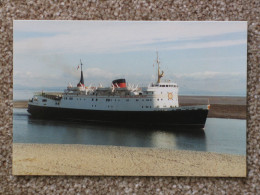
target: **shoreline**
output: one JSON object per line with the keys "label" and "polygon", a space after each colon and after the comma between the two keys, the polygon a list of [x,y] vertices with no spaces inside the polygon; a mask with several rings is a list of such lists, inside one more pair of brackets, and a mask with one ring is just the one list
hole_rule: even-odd
{"label": "shoreline", "polygon": [[[200,105],[207,104],[209,99],[211,106],[209,111],[208,118],[217,118],[236,119],[246,119],[246,98],[240,97],[224,97],[220,96],[220,97],[215,96],[211,97],[203,96],[180,96],[179,98],[180,102],[180,106]],[[14,101],[13,104],[13,108],[27,108],[28,104],[28,101],[24,100],[25,101]]]}
{"label": "shoreline", "polygon": [[13,169],[12,171],[14,175],[91,175],[96,176],[100,175],[109,176],[200,176],[211,177],[215,176],[228,177],[246,177],[246,156],[193,151],[183,150],[177,150],[150,148],[139,148],[115,146],[100,146],[61,144],[35,144],[13,143]]}

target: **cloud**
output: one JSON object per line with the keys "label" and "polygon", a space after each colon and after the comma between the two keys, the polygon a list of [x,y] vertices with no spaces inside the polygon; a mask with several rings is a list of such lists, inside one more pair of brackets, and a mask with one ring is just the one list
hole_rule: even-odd
{"label": "cloud", "polygon": [[85,70],[87,71],[83,71],[87,73],[85,74],[87,78],[92,79],[102,78],[107,79],[112,79],[118,76],[118,75],[108,71],[100,69],[101,68],[89,68],[87,69]]}
{"label": "cloud", "polygon": [[180,92],[181,94],[185,94],[216,95],[240,95],[244,96],[246,93],[246,73],[238,72],[220,72],[207,71],[203,72],[198,72],[183,74],[176,74],[172,75],[174,79],[174,80],[179,86]]}
{"label": "cloud", "polygon": [[[80,78],[80,71],[70,67],[67,70],[65,67],[62,69],[67,71],[61,73],[61,74],[51,74],[34,73],[29,71],[25,72],[18,71],[14,71],[14,85],[19,85],[35,87],[60,87],[64,86],[64,88],[66,87],[69,82],[74,84],[75,85],[77,84]],[[108,86],[109,86],[113,79],[114,79],[120,75],[118,75],[109,71],[98,68],[88,68],[83,71],[85,82],[86,83],[91,84],[89,83],[95,84],[102,83]]]}
{"label": "cloud", "polygon": [[[57,33],[52,36],[28,38],[24,39],[14,40],[14,44],[15,52],[21,53],[34,52],[39,52],[50,53],[54,52],[59,53],[98,53],[119,52],[149,50],[154,50],[157,44],[185,40],[197,40],[207,36],[215,36],[230,33],[245,32],[246,28],[246,22],[161,22],[139,22],[93,21],[65,21],[14,21],[14,32],[19,35],[19,32],[36,32]],[[225,40],[217,42],[213,40],[212,41],[187,43],[176,46],[159,46],[161,50],[198,48],[219,47],[237,45],[246,43],[246,39],[236,40]]]}
{"label": "cloud", "polygon": [[217,35],[222,34],[236,32],[241,32],[246,30],[247,26],[247,22],[239,22],[235,21],[223,22],[205,21],[205,22],[171,21],[75,21],[53,20],[14,20],[14,30],[22,32],[42,32],[50,33],[56,32],[64,34],[68,33],[81,34],[90,33],[85,35],[87,36],[93,32],[98,35],[100,34],[104,34],[104,31],[109,32],[109,36],[113,37],[117,37],[117,35],[122,34],[119,32],[125,32],[133,37],[140,32],[147,32],[142,37],[150,37],[159,33],[163,35],[182,37],[182,38],[189,37],[196,37]]}
{"label": "cloud", "polygon": [[[75,85],[79,81],[80,73],[76,68],[75,59],[87,59],[91,65],[84,68],[85,81],[87,85],[91,83],[96,84],[110,85],[112,80],[121,77],[125,77],[130,84],[147,84],[155,80],[145,68],[151,61],[148,53],[142,51],[150,51],[154,52],[156,48],[160,51],[209,48],[220,48],[210,52],[205,52],[206,50],[171,52],[163,52],[163,61],[165,58],[165,64],[173,64],[168,72],[183,72],[180,74],[173,74],[165,77],[173,78],[182,88],[217,90],[226,89],[228,92],[241,87],[236,84],[241,81],[244,87],[245,85],[246,75],[235,71],[245,70],[244,65],[246,65],[246,54],[244,48],[246,48],[246,38],[247,22],[241,22],[151,22],[133,21],[129,22],[115,21],[14,21],[14,84],[18,83],[30,86],[66,86],[69,81]],[[223,53],[221,48],[240,45],[233,50],[226,49]],[[133,51],[137,52],[130,55],[120,53],[122,52],[130,52]],[[135,75],[131,69],[139,70],[140,74]],[[120,72],[125,75],[120,75],[114,72]]]}
{"label": "cloud", "polygon": [[185,44],[178,46],[173,46],[162,48],[162,50],[174,50],[189,49],[193,49],[198,48],[196,49],[203,48],[207,48],[220,47],[224,47],[238,45],[244,44],[245,45],[247,43],[246,40],[232,40],[230,41],[213,41],[201,43],[191,43]]}
{"label": "cloud", "polygon": [[38,86],[45,86],[43,85],[50,86],[60,86],[61,82],[59,75],[49,73],[48,75],[46,74],[37,73],[28,71],[25,72],[21,71],[14,71],[13,78],[14,81],[14,85],[33,86],[33,87]]}
{"label": "cloud", "polygon": [[[175,82],[179,85],[181,94],[205,94],[209,93],[212,94],[245,95],[246,91],[246,77],[245,73],[237,72],[229,72],[231,73],[221,72],[206,71],[204,72],[199,72],[180,74],[173,74],[168,76],[171,80]],[[40,91],[42,88],[53,87],[59,87],[64,90],[69,82],[75,85],[79,82],[80,74],[78,70],[76,76],[62,74],[60,75],[50,75],[35,74],[31,72],[24,72],[14,71],[14,86],[18,86],[20,85],[24,86],[38,88]],[[100,82],[104,86],[110,86],[111,81],[121,76],[106,70],[98,68],[89,68],[84,71],[84,79],[86,85],[98,86]],[[133,84],[141,86],[147,86],[150,82],[155,82],[155,78],[150,75],[144,74],[133,75],[135,74],[128,74],[124,76],[129,84]]]}
{"label": "cloud", "polygon": [[229,79],[235,77],[246,77],[245,73],[237,72],[218,72],[207,71],[203,72],[196,72],[190,73],[176,74],[172,75],[176,78],[189,79],[195,79],[199,80],[208,79],[212,79],[216,78],[220,80],[223,79]]}

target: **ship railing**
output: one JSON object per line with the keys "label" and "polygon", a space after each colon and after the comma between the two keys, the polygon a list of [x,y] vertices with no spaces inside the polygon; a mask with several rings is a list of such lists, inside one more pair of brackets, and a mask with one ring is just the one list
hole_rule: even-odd
{"label": "ship railing", "polygon": [[34,93],[34,95],[41,96],[45,98],[51,99],[54,100],[61,100],[62,98],[62,93],[54,92],[50,92],[46,93],[42,91],[43,92],[38,92]]}

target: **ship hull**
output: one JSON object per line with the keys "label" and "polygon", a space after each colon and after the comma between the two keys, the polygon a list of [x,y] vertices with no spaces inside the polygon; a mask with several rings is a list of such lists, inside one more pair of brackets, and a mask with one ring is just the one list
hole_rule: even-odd
{"label": "ship hull", "polygon": [[38,106],[32,105],[28,105],[28,111],[31,115],[31,117],[49,119],[56,119],[65,120],[67,119],[83,121],[108,122],[123,123],[130,124],[128,123],[137,124],[157,125],[159,126],[163,125],[170,126],[184,126],[189,127],[204,128],[206,121],[208,110],[206,109],[182,109],[167,111],[109,111],[97,110],[75,109],[62,108],[48,107]]}

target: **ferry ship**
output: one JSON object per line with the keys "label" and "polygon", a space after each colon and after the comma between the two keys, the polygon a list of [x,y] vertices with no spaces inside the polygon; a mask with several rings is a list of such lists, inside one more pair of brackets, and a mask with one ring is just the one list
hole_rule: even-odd
{"label": "ferry ship", "polygon": [[179,89],[177,84],[169,81],[161,82],[164,72],[160,70],[160,61],[157,53],[156,63],[158,67],[157,76],[157,82],[146,87],[140,87],[127,84],[125,78],[117,79],[112,82],[110,87],[104,87],[101,85],[98,87],[85,87],[82,68],[82,64],[80,61],[81,69],[81,75],[79,83],[73,87],[70,83],[62,93],[40,92],[34,94],[33,98],[28,101],[28,112],[34,117],[57,119],[71,119],[101,122],[132,123],[139,124],[165,125],[170,126],[175,125],[188,127],[204,128],[210,106],[209,104],[204,105],[184,106],[179,106],[178,97],[178,91]]}

